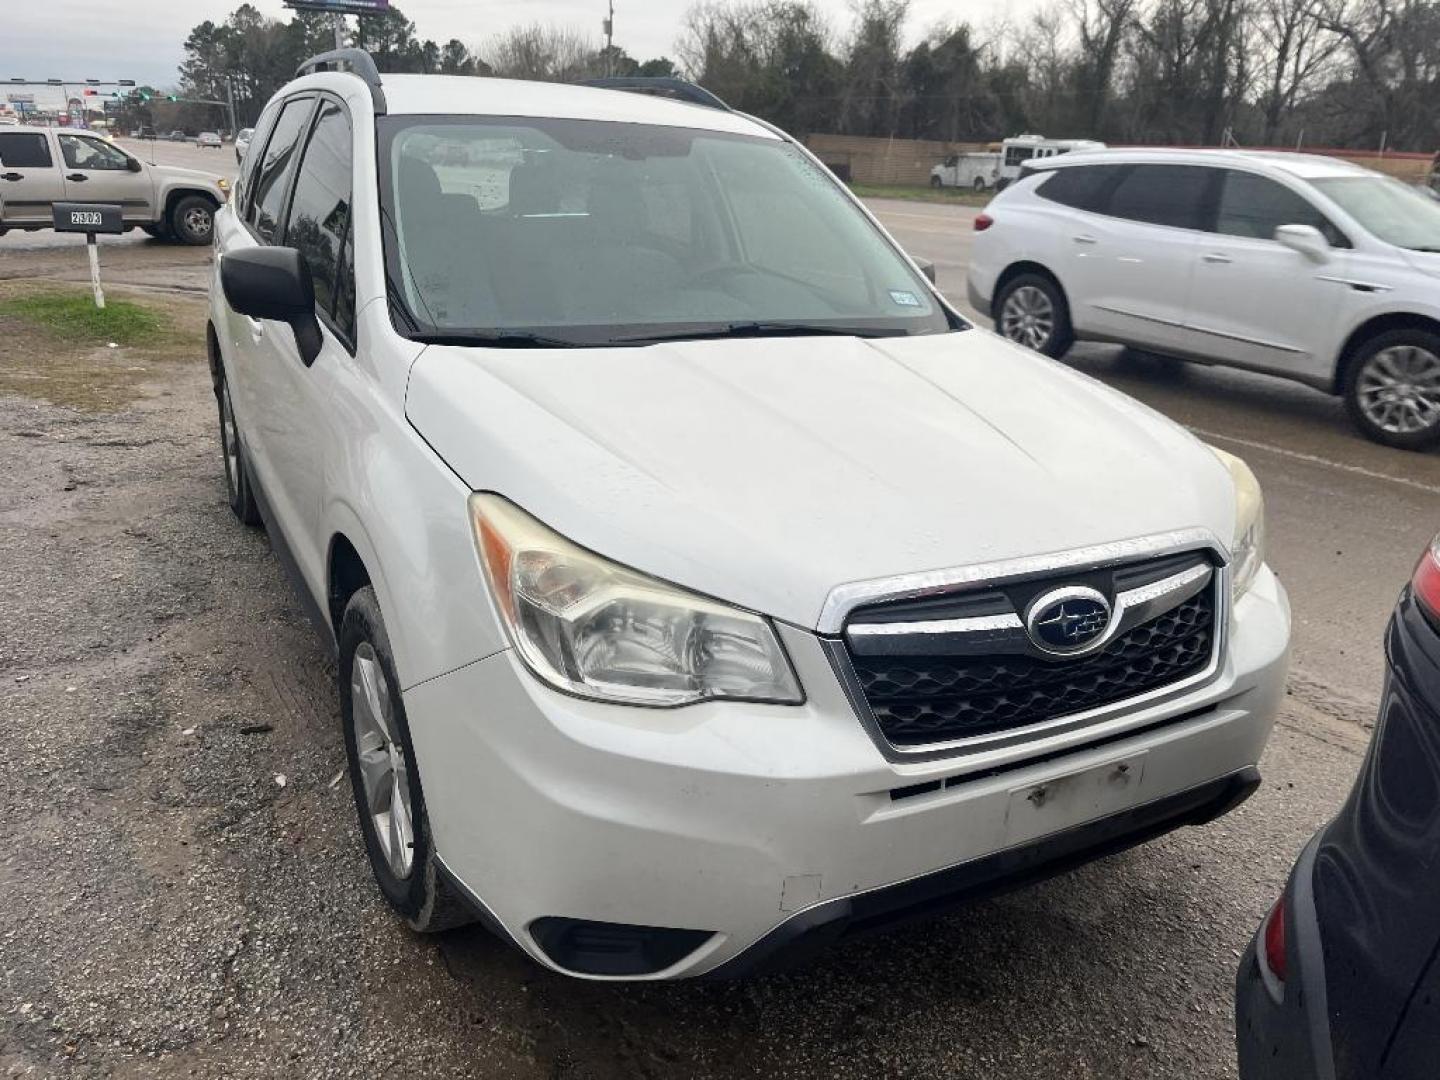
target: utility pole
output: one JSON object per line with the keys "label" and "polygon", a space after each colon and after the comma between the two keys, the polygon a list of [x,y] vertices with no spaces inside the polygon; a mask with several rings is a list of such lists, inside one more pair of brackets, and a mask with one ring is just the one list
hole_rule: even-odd
{"label": "utility pole", "polygon": [[606,40],[606,77],[614,75],[613,34],[614,8],[613,0],[609,0],[607,17],[603,21],[603,27]]}
{"label": "utility pole", "polygon": [[332,12],[332,25],[334,37],[334,47],[338,50],[344,48],[344,16],[339,12]]}
{"label": "utility pole", "polygon": [[236,123],[236,115],[233,88],[233,80],[227,76],[225,80],[230,131],[232,140],[235,137],[239,130]]}

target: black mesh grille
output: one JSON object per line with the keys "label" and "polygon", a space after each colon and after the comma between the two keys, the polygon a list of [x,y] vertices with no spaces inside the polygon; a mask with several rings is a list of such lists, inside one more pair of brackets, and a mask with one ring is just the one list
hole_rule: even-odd
{"label": "black mesh grille", "polygon": [[1116,639],[1098,653],[1074,660],[1047,660],[1018,655],[910,657],[851,657],[860,687],[884,735],[893,746],[913,746],[981,736],[1022,727],[1124,700],[1194,675],[1206,667],[1212,652],[1214,628],[1213,585],[1168,612]]}

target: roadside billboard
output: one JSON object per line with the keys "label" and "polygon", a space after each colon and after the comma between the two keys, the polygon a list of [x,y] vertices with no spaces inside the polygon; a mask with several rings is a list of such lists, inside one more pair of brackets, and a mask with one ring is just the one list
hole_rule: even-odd
{"label": "roadside billboard", "polygon": [[347,15],[384,15],[390,10],[390,0],[285,0],[285,6],[298,11],[328,13]]}

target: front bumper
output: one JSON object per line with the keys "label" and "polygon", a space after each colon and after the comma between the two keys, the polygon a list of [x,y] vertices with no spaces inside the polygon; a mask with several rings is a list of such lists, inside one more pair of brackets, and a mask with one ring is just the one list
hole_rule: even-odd
{"label": "front bumper", "polygon": [[629,977],[672,978],[734,973],[886,916],[898,916],[1042,876],[1233,805],[1264,748],[1283,689],[1289,636],[1289,603],[1268,571],[1234,611],[1228,653],[1217,679],[1178,698],[1135,711],[1098,741],[1082,732],[1063,747],[1016,746],[997,756],[888,762],[859,722],[814,634],[780,628],[808,698],[796,707],[711,702],[672,711],[626,708],[563,696],[537,683],[508,651],[413,687],[404,696],[437,851],[449,872],[515,943],[542,964],[572,974],[613,977],[558,965],[536,939],[557,920],[701,931],[698,945],[666,966]]}

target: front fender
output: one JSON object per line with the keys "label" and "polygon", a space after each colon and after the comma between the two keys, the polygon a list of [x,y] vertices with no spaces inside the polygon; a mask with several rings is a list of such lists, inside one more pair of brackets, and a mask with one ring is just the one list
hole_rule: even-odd
{"label": "front fender", "polygon": [[469,488],[441,460],[358,364],[345,369],[334,384],[336,417],[352,431],[340,444],[344,451],[329,463],[328,496],[320,518],[327,552],[327,583],[331,580],[335,538],[344,535],[362,559],[382,609],[402,690],[505,649],[507,640],[489,601],[468,518]]}

